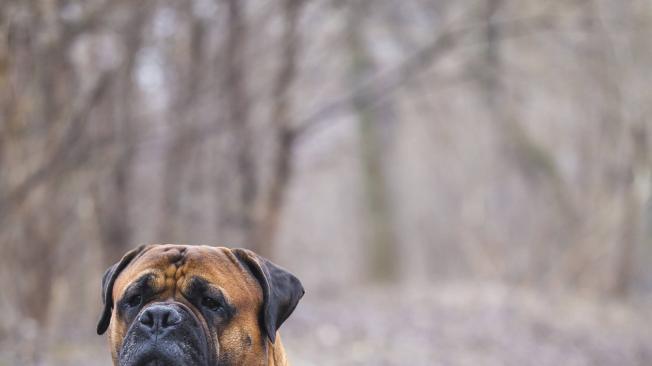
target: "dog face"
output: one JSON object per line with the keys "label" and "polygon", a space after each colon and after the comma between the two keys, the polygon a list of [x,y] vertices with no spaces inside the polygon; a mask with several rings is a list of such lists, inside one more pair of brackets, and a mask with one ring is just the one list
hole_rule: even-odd
{"label": "dog face", "polygon": [[267,359],[268,347],[275,342],[277,330],[293,311],[304,292],[301,282],[292,274],[248,250],[204,246],[166,245],[142,246],[126,254],[121,260],[106,271],[103,280],[104,311],[98,324],[97,334],[102,334],[108,329],[112,355],[115,364],[126,366],[157,365],[227,365],[260,364]]}

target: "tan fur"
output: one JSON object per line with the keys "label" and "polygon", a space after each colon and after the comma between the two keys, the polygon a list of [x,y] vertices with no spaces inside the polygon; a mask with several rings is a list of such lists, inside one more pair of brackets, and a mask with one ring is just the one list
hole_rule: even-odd
{"label": "tan fur", "polygon": [[[180,291],[185,290],[191,276],[200,276],[210,281],[213,285],[218,287],[237,310],[235,317],[230,321],[228,327],[219,334],[211,334],[212,340],[220,354],[228,353],[233,365],[253,365],[284,366],[288,365],[280,337],[277,337],[273,346],[261,329],[258,319],[263,299],[262,289],[254,277],[241,265],[230,249],[221,247],[173,245],[153,245],[136,258],[132,262],[117,278],[113,290],[113,299],[117,302],[132,282],[146,274],[155,274],[155,287],[165,289],[154,301],[163,301],[172,300],[185,303],[197,316],[200,312],[180,295]],[[117,355],[127,331],[127,326],[114,308],[109,328],[109,339],[114,364],[117,365]],[[185,259],[182,265],[176,267],[174,259],[180,256],[180,251],[185,251]],[[198,316],[206,329],[210,329],[202,317]],[[250,336],[251,342],[243,341]]]}

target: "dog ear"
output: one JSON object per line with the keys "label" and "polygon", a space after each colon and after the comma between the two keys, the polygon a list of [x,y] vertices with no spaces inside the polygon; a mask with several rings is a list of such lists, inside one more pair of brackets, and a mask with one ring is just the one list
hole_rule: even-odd
{"label": "dog ear", "polygon": [[262,318],[263,328],[272,343],[275,341],[276,332],[282,324],[292,313],[305,292],[299,279],[289,272],[266,259],[247,249],[232,249],[235,255],[251,272],[261,285],[264,299]]}
{"label": "dog ear", "polygon": [[97,325],[97,334],[100,335],[106,331],[109,325],[112,311],[114,304],[112,296],[114,283],[118,276],[133,260],[139,254],[148,246],[142,245],[126,253],[119,262],[109,267],[105,272],[102,279],[102,299],[104,306],[103,311]]}

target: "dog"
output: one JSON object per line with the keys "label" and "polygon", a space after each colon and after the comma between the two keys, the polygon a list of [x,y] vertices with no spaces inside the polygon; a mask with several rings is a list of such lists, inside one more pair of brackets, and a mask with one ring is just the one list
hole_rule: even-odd
{"label": "dog", "polygon": [[220,247],[165,244],[143,245],[125,254],[120,261],[107,269],[102,280],[102,296],[104,307],[96,329],[99,336],[107,331],[113,362],[117,366],[213,365],[217,366],[250,365],[283,366],[289,364],[277,330],[291,314],[304,294],[304,289],[299,279],[286,270],[249,250]]}

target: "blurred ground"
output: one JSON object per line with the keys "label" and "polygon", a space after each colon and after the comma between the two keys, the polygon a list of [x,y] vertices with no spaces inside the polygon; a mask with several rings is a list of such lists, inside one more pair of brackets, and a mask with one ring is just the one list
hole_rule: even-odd
{"label": "blurred ground", "polygon": [[284,332],[285,342],[296,365],[563,365],[652,365],[652,337],[650,312],[644,313],[642,305],[618,303],[598,303],[587,299],[560,296],[550,297],[524,289],[515,289],[493,284],[453,284],[439,287],[383,290],[378,289],[363,293],[354,291],[327,299],[317,299],[308,297]]}
{"label": "blurred ground", "polygon": [[[306,295],[296,312],[282,327],[283,340],[293,365],[301,366],[324,365],[451,365],[496,365],[619,366],[652,364],[652,299],[638,299],[626,303],[558,294],[552,295],[490,283],[456,283],[437,286],[353,289],[327,296]],[[87,341],[52,345],[42,365],[110,365],[104,337],[96,336],[90,328]],[[16,364],[8,361],[6,352],[0,365]]]}

